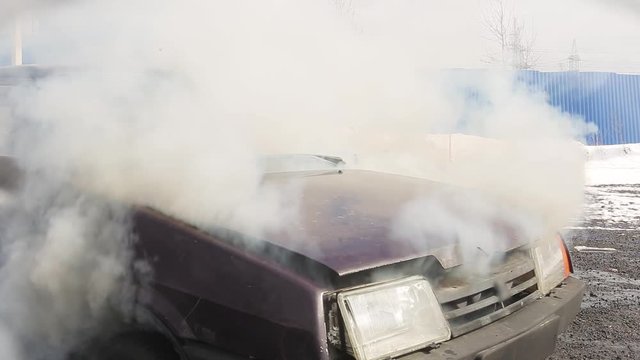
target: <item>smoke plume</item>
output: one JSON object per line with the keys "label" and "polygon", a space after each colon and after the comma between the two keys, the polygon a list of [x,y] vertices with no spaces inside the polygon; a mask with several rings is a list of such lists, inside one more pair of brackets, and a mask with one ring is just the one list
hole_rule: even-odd
{"label": "smoke plume", "polygon": [[[582,152],[573,141],[589,130],[582,122],[547,106],[544,95],[529,92],[510,72],[470,73],[459,76],[439,70],[438,53],[429,46],[432,30],[421,27],[432,14],[418,1],[396,1],[392,8],[378,1],[340,6],[331,1],[304,0],[230,1],[192,0],[129,0],[62,2],[39,12],[39,32],[33,35],[31,51],[40,64],[62,66],[63,71],[12,92],[14,122],[7,145],[26,173],[26,182],[10,202],[2,235],[2,268],[0,272],[0,295],[7,304],[0,314],[0,339],[15,347],[14,359],[34,342],[41,354],[67,351],[103,317],[107,308],[121,306],[128,293],[119,285],[128,278],[130,226],[126,204],[148,205],[202,227],[219,224],[257,235],[295,221],[298,184],[263,186],[259,159],[264,154],[315,153],[343,156],[350,168],[362,168],[442,180],[474,190],[478,199],[466,205],[464,195],[448,194],[414,200],[398,218],[396,233],[389,235],[424,242],[433,231],[457,234],[463,245],[499,248],[502,240],[486,223],[497,216],[510,219],[528,238],[556,230],[580,210],[582,199]],[[479,137],[461,137],[444,151],[436,133],[468,132]],[[432,217],[439,225],[425,230],[406,219]],[[445,209],[442,198],[452,198],[461,211]],[[24,3],[13,2],[3,14],[16,14]],[[470,103],[469,91],[480,94]],[[27,353],[22,358],[38,358],[38,354]]]}
{"label": "smoke plume", "polygon": [[602,2],[608,5],[610,5],[619,6],[621,9],[628,10],[637,15],[640,15],[640,2],[636,0],[615,0],[613,1]]}
{"label": "smoke plume", "polygon": [[126,208],[113,204],[108,204],[81,194],[50,178],[45,181],[34,178],[29,179],[15,195],[2,204],[2,230],[0,236],[3,251],[0,290],[3,297],[3,305],[0,311],[1,326],[12,331],[0,331],[0,341],[6,341],[10,346],[2,347],[13,354],[3,354],[6,359],[60,359],[77,344],[87,340],[98,331],[98,324],[106,325],[110,309],[129,310],[121,301],[132,298],[126,293],[129,274],[129,250],[130,236]]}
{"label": "smoke plume", "polygon": [[4,0],[0,5],[0,24],[7,21],[11,21],[27,12],[32,12],[62,4],[74,0]]}

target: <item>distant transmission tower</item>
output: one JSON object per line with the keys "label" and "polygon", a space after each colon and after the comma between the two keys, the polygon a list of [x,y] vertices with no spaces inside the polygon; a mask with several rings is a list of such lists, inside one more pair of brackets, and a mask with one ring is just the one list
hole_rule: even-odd
{"label": "distant transmission tower", "polygon": [[581,59],[578,53],[577,44],[575,39],[573,39],[572,43],[572,47],[571,54],[567,57],[568,63],[568,71],[580,72],[580,67]]}

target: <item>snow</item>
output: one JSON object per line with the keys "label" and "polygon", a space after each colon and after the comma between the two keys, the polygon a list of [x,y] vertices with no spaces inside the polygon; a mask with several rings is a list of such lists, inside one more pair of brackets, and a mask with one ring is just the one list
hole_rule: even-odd
{"label": "snow", "polygon": [[591,223],[598,220],[604,223],[605,227],[637,228],[640,223],[640,186],[635,185],[612,185],[608,186],[603,185],[599,186],[588,186],[585,190],[586,202],[584,214],[585,220]]}
{"label": "snow", "polygon": [[592,247],[586,246],[575,246],[574,249],[580,252],[613,252],[618,251],[614,248]]}
{"label": "snow", "polygon": [[588,160],[585,167],[586,183],[588,185],[635,184],[640,184],[640,144],[626,144],[624,145],[590,146],[586,146],[587,158]]}
{"label": "snow", "polygon": [[[585,192],[586,201],[583,222],[594,225],[601,225],[592,228],[603,228],[620,231],[629,230],[637,230],[640,226],[640,144],[627,144],[623,145],[595,146],[586,146],[587,162],[585,168],[586,183]],[[578,225],[571,228],[579,228]]]}

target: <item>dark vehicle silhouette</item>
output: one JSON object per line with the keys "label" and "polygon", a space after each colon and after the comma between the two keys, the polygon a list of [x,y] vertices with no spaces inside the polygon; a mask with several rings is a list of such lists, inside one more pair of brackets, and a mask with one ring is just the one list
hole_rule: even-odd
{"label": "dark vehicle silhouette", "polygon": [[[276,170],[265,175],[263,182],[275,184],[294,177],[301,184],[299,224],[247,242],[240,229],[203,230],[149,207],[133,207],[136,257],[148,263],[152,270],[152,279],[140,284],[136,294],[137,310],[144,321],[129,323],[100,342],[99,351],[90,356],[99,359],[279,359],[286,360],[387,359],[418,360],[445,359],[543,359],[553,352],[557,335],[565,329],[578,312],[585,284],[572,277],[571,261],[566,247],[559,236],[537,242],[512,238],[486,274],[471,274],[458,271],[463,265],[457,242],[435,236],[427,242],[402,241],[391,236],[394,218],[405,204],[415,197],[439,191],[446,185],[426,180],[377,172],[343,169],[339,158],[313,155],[295,155],[276,159]],[[3,158],[2,184],[13,184],[18,178],[11,174],[11,159]]]}

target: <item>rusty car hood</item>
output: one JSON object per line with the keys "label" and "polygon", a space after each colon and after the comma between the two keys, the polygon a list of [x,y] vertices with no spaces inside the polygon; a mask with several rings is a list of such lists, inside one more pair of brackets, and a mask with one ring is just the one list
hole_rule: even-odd
{"label": "rusty car hood", "polygon": [[[266,241],[307,257],[328,267],[337,273],[342,275],[427,256],[435,256],[444,268],[460,265],[461,261],[456,240],[449,237],[430,237],[425,241],[414,241],[398,238],[394,233],[394,222],[403,208],[416,199],[447,189],[452,186],[423,179],[363,170],[341,170],[335,172],[296,177],[295,181],[302,187],[297,218],[280,230],[267,233]],[[505,246],[504,251],[521,246],[523,242],[514,238]],[[266,178],[266,182],[279,182],[292,177],[275,176]]]}

